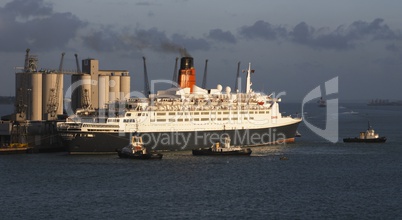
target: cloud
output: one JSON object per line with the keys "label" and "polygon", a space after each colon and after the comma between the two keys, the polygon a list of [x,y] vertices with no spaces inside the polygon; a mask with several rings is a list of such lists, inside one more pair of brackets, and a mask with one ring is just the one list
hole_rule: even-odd
{"label": "cloud", "polygon": [[270,23],[261,20],[257,21],[252,25],[250,26],[242,26],[239,31],[240,35],[249,39],[259,38],[267,40],[273,40],[277,39],[277,38],[287,34],[286,28],[279,26],[275,26],[270,24]]}
{"label": "cloud", "polygon": [[235,44],[237,41],[234,35],[229,31],[224,31],[220,29],[212,29],[214,30],[210,30],[209,33],[207,37],[209,38],[217,41],[230,43]]}
{"label": "cloud", "polygon": [[77,17],[70,13],[57,13],[53,11],[52,5],[44,2],[44,0],[15,0],[4,5],[4,7],[0,7],[0,42],[4,42],[0,46],[0,51],[9,52],[25,50],[27,48],[34,48],[38,51],[64,47],[71,39],[75,38],[77,31],[81,28],[87,25],[87,23],[80,20]]}
{"label": "cloud", "polygon": [[401,39],[401,35],[390,29],[388,25],[384,24],[384,20],[380,18],[378,18],[369,23],[362,21],[356,21],[351,24],[346,30],[346,35],[350,36],[353,38],[359,39],[367,36],[371,37],[372,40],[392,40]]}
{"label": "cloud", "polygon": [[184,35],[177,34],[173,34],[172,37],[172,42],[178,45],[183,45],[183,48],[185,48],[189,51],[198,50],[203,50],[205,51],[210,49],[210,44],[204,39],[200,38],[188,37]]}
{"label": "cloud", "polygon": [[185,35],[174,34],[169,38],[164,31],[161,31],[156,28],[130,30],[126,28],[125,31],[116,30],[112,27],[102,27],[101,30],[94,31],[82,37],[84,45],[99,52],[103,52],[126,51],[130,52],[141,51],[147,49],[159,52],[170,53],[187,53],[186,50],[192,51],[197,50],[208,50],[210,47],[209,43],[204,39],[184,36]]}
{"label": "cloud", "polygon": [[315,30],[315,28],[308,26],[305,22],[301,22],[293,28],[293,30],[289,32],[288,36],[290,40],[296,43],[316,48],[335,49],[345,49],[350,48],[353,46],[350,41],[348,37],[338,33],[337,31],[329,33],[321,33]]}
{"label": "cloud", "polygon": [[304,22],[298,23],[293,29],[289,30],[282,26],[277,25],[273,25],[265,21],[259,20],[250,26],[244,26],[240,28],[239,34],[247,39],[253,39],[258,38],[266,40],[285,40],[317,49],[326,49],[347,50],[355,47],[357,43],[361,43],[379,40],[402,40],[402,36],[400,32],[392,29],[386,24],[382,18],[375,18],[372,22],[358,21],[353,22],[348,26],[342,25],[332,31],[328,28],[323,27],[319,28],[315,28]]}
{"label": "cloud", "polygon": [[393,43],[391,44],[389,44],[385,46],[385,49],[392,52],[399,52],[400,50],[400,48]]}
{"label": "cloud", "polygon": [[344,26],[340,26],[334,31],[327,33],[318,33],[313,27],[309,27],[306,23],[302,22],[295,26],[295,27],[289,34],[292,40],[297,43],[316,48],[331,49],[349,49],[354,47],[358,42],[361,43],[366,41],[385,40],[402,40],[402,36],[396,31],[390,29],[388,25],[384,24],[384,20],[378,17],[371,22],[357,21],[346,27]]}

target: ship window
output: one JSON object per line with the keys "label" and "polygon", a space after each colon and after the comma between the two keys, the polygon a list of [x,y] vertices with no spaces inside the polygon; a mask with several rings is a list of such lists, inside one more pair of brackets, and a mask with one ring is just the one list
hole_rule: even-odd
{"label": "ship window", "polygon": [[129,117],[131,116],[131,113],[127,113],[126,116]]}
{"label": "ship window", "polygon": [[208,115],[210,113],[208,112],[201,112],[201,115]]}
{"label": "ship window", "polygon": [[201,121],[208,121],[210,119],[206,118],[202,118]]}
{"label": "ship window", "polygon": [[162,113],[157,113],[158,116],[162,116],[167,114],[164,112]]}
{"label": "ship window", "polygon": [[175,112],[169,112],[169,115],[175,115]]}

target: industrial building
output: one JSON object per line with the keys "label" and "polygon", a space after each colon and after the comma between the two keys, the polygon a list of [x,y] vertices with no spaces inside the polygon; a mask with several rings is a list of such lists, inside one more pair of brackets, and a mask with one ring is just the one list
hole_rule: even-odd
{"label": "industrial building", "polygon": [[130,76],[128,70],[99,70],[99,61],[91,58],[82,60],[82,73],[73,74],[71,80],[73,87],[71,108],[75,111],[80,108],[84,109],[88,108],[99,109],[106,108],[106,104],[109,102],[122,101],[128,99],[130,95]]}
{"label": "industrial building", "polygon": [[26,49],[24,68],[19,68],[20,72],[16,72],[15,79],[15,112],[9,119],[0,121],[0,139],[1,143],[0,148],[26,148],[35,151],[40,151],[59,150],[63,148],[56,131],[56,122],[64,119],[66,116],[64,109],[64,90],[63,85],[65,75],[71,76],[71,108],[74,113],[78,109],[99,109],[106,108],[108,102],[123,101],[129,98],[130,94],[130,76],[128,70],[99,70],[99,61],[95,59],[86,59],[82,60],[82,72],[79,64],[77,55],[75,53],[77,69],[76,71],[63,71],[63,65],[64,53],[62,53],[59,68],[58,70],[38,69],[38,57],[30,54],[30,50]]}

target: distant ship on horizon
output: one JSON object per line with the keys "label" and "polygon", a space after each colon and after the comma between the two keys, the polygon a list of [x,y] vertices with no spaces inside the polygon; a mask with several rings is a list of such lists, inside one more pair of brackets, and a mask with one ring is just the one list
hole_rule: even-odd
{"label": "distant ship on horizon", "polygon": [[369,106],[402,106],[402,100],[398,101],[391,101],[387,99],[373,99],[368,103],[366,104]]}
{"label": "distant ship on horizon", "polygon": [[321,107],[326,107],[327,104],[325,98],[324,100],[322,96],[318,102],[318,106]]}

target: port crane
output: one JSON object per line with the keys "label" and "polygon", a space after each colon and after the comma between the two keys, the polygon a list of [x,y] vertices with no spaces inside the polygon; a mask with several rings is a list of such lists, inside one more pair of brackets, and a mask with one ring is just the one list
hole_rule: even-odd
{"label": "port crane", "polygon": [[36,72],[37,70],[37,63],[38,59],[35,55],[31,55],[29,54],[30,50],[28,47],[26,50],[25,61],[23,71],[20,76],[19,78],[18,87],[16,91],[16,101],[15,105],[16,109],[16,120],[19,121],[24,121],[28,119],[27,117],[28,101],[29,101],[28,94],[28,73]]}
{"label": "port crane", "polygon": [[50,89],[50,93],[47,105],[48,120],[49,119],[53,120],[56,119],[58,107],[59,107],[59,98],[60,84],[61,78],[63,75],[63,62],[65,53],[63,52],[61,55],[60,65],[59,66],[59,70],[56,76],[56,78],[55,87]]}

